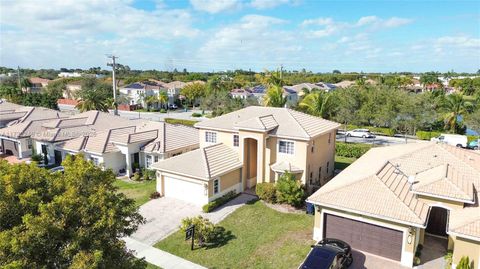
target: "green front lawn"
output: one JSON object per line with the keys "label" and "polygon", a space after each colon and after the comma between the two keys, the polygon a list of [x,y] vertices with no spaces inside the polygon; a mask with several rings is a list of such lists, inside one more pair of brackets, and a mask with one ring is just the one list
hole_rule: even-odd
{"label": "green front lawn", "polygon": [[342,170],[349,166],[352,163],[357,160],[356,158],[352,158],[340,156],[335,155],[335,169],[340,169]]}
{"label": "green front lawn", "polygon": [[156,181],[154,180],[139,182],[120,180],[116,180],[114,185],[118,187],[120,192],[124,193],[127,197],[135,200],[137,205],[139,206],[145,203],[150,200],[150,194],[156,191]]}
{"label": "green front lawn", "polygon": [[146,269],[161,269],[161,267],[159,267],[153,264],[147,263],[147,265]]}
{"label": "green front lawn", "polygon": [[226,230],[222,240],[209,248],[202,248],[191,251],[189,241],[184,241],[185,233],[177,232],[155,245],[156,247],[209,268],[297,268],[309,252],[312,242],[313,216],[304,214],[295,214],[281,213],[267,207],[262,202],[259,201],[246,205],[237,210],[219,224]]}

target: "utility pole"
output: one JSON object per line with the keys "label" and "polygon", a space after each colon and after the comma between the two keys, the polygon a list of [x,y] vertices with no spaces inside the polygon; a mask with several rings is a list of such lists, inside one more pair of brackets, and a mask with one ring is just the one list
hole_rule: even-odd
{"label": "utility pole", "polygon": [[21,83],[20,71],[20,67],[18,65],[17,67],[17,77],[19,90],[22,90]]}
{"label": "utility pole", "polygon": [[116,66],[116,59],[118,59],[119,58],[114,55],[107,55],[107,59],[108,58],[112,59],[112,63],[107,63],[107,66],[112,66],[112,76],[113,90],[114,108],[114,115],[118,115],[118,106],[116,96],[116,80],[115,76]]}

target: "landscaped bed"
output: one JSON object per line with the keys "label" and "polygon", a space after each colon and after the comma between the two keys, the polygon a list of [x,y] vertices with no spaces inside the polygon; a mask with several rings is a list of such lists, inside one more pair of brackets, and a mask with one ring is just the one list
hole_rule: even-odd
{"label": "landscaped bed", "polygon": [[308,215],[280,213],[266,206],[261,201],[256,201],[242,207],[218,224],[225,229],[222,238],[211,246],[191,251],[189,241],[184,241],[185,233],[177,232],[156,244],[156,247],[209,268],[296,268],[303,260],[310,250],[310,245],[314,242],[312,238],[313,216]]}
{"label": "landscaped bed", "polygon": [[152,193],[156,191],[156,180],[143,181],[139,182],[119,179],[115,181],[114,185],[118,187],[120,192],[124,193],[127,197],[135,200],[137,205],[139,206],[149,201]]}

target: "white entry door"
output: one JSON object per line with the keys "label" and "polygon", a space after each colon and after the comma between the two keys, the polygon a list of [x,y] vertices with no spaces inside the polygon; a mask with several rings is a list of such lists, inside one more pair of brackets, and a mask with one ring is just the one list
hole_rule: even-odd
{"label": "white entry door", "polygon": [[204,189],[203,182],[192,182],[176,178],[170,177],[165,177],[164,188],[165,186],[165,192],[164,196],[174,198],[188,202],[197,205],[204,206],[208,201],[207,196]]}

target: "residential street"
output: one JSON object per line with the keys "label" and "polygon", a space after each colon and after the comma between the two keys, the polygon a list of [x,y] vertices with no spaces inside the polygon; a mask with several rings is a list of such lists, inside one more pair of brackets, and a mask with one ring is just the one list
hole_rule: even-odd
{"label": "residential street", "polygon": [[[409,143],[422,143],[426,141],[416,139],[408,138],[407,136],[407,141],[405,141],[405,138],[401,137],[396,137],[382,136],[378,135],[374,138],[367,138],[351,137],[347,137],[347,142],[354,143],[358,143],[371,144],[385,146],[391,145],[395,145]],[[345,136],[342,134],[337,134],[335,139],[339,142],[345,142]]]}

